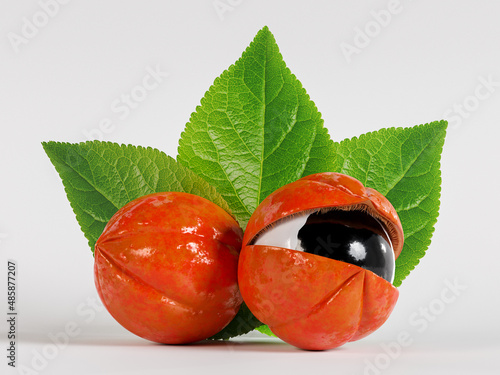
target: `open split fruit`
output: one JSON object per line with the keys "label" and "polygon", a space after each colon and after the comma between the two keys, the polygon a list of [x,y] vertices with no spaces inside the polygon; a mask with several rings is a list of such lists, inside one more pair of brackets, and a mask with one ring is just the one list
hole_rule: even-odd
{"label": "open split fruit", "polygon": [[275,191],[260,204],[250,219],[245,232],[239,263],[238,277],[240,290],[244,300],[253,314],[283,340],[302,349],[317,350],[330,349],[363,338],[380,327],[390,315],[398,298],[398,290],[391,284],[394,274],[394,262],[401,252],[403,245],[403,233],[400,221],[395,210],[388,200],[375,190],[365,187],[356,179],[339,173],[319,173],[302,178]]}

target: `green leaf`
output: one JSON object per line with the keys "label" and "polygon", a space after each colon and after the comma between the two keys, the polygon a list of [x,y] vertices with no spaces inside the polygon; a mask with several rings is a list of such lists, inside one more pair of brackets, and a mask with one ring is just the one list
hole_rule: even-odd
{"label": "green leaf", "polygon": [[233,213],[243,228],[260,202],[276,189],[305,175],[332,170],[335,159],[332,142],[314,103],[310,99],[301,84],[286,66],[273,36],[265,26],[258,34],[239,60],[218,77],[202,99],[201,104],[192,115],[180,139],[178,161],[215,186],[228,203]]}
{"label": "green leaf", "polygon": [[92,251],[106,224],[117,210],[132,200],[151,193],[166,191],[184,192],[198,195],[210,200],[230,212],[227,204],[216,190],[205,181],[186,168],[180,165],[172,158],[156,149],[117,144],[109,142],[91,141],[77,144],[53,142],[42,142],[45,151],[61,177],[68,199],[84,234],[88,240]]}
{"label": "green leaf", "polygon": [[256,330],[266,335],[273,337],[277,337],[270,329],[267,325],[263,325],[261,326],[256,328]]}
{"label": "green leaf", "polygon": [[209,338],[211,340],[220,340],[218,339],[226,340],[249,332],[262,325],[262,323],[252,314],[244,302],[240,308],[237,314],[229,324],[225,328],[215,335]]}
{"label": "green leaf", "polygon": [[[264,198],[275,190],[306,175],[333,170],[335,160],[334,145],[330,138],[317,109],[298,80],[285,65],[275,40],[268,28],[264,27],[257,35],[238,61],[219,76],[202,99],[201,104],[192,115],[180,139],[178,161],[215,186],[228,203],[232,212],[243,228],[258,205]],[[245,306],[231,323],[215,337],[225,339],[246,333],[261,325]]]}
{"label": "green leaf", "polygon": [[440,158],[446,132],[447,122],[441,121],[408,128],[396,128],[384,129],[342,141],[337,146],[336,171],[357,178],[366,186],[373,188],[385,196],[395,208],[401,220],[405,236],[404,247],[396,262],[395,286],[399,286],[420,261],[429,246],[439,212],[441,176],[440,169]]}

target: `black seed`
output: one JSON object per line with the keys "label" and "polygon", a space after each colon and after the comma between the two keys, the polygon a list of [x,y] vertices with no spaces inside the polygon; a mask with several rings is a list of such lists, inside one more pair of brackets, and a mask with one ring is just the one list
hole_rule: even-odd
{"label": "black seed", "polygon": [[393,250],[381,223],[367,213],[359,211],[349,211],[333,210],[325,213],[316,213],[310,214],[304,226],[299,230],[298,239],[302,248],[305,252],[310,253],[355,265],[371,271],[391,283],[394,273]]}

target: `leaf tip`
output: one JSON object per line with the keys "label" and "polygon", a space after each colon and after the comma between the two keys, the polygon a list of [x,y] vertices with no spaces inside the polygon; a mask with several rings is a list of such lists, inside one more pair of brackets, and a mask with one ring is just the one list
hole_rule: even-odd
{"label": "leaf tip", "polygon": [[45,152],[49,149],[52,144],[57,143],[54,141],[42,141],[41,144]]}
{"label": "leaf tip", "polygon": [[257,35],[261,34],[263,35],[267,34],[271,34],[272,35],[272,33],[270,31],[269,27],[266,25],[262,27],[259,31]]}
{"label": "leaf tip", "polygon": [[271,41],[272,43],[276,43],[274,36],[267,25],[261,29],[259,30],[254,39],[254,41],[258,40],[262,40]]}

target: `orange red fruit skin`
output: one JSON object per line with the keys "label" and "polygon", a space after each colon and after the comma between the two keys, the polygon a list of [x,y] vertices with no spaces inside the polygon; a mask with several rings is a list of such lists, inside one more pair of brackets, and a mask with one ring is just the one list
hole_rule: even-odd
{"label": "orange red fruit skin", "polygon": [[189,343],[207,338],[217,333],[231,321],[236,314],[242,301],[237,282],[238,259],[242,238],[242,230],[233,218],[221,208],[206,199],[186,193],[169,192],[148,195],[131,202],[118,211],[108,223],[96,244],[94,273],[97,290],[103,303],[112,316],[124,327],[136,335],[155,342],[171,344]]}
{"label": "orange red fruit skin", "polygon": [[[380,327],[387,319],[395,306],[399,292],[393,285],[372,272],[354,265],[299,251],[277,247],[249,244],[256,235],[268,225],[286,216],[317,208],[364,204],[376,209],[378,213],[392,222],[396,228],[396,235],[400,236],[398,246],[402,247],[402,228],[396,212],[385,197],[371,189],[367,189],[356,179],[336,173],[322,173],[304,178],[278,189],[263,201],[251,217],[246,230],[240,255],[238,275],[241,294],[253,314],[283,340],[299,348],[310,350],[322,350],[334,348],[365,337]],[[395,248],[396,257],[402,249]]]}
{"label": "orange red fruit skin", "polygon": [[270,224],[284,217],[305,211],[329,207],[345,207],[359,205],[364,205],[374,210],[385,220],[389,223],[396,233],[397,243],[392,239],[396,259],[402,250],[404,236],[400,220],[395,209],[385,197],[373,189],[364,187],[357,179],[340,173],[326,172],[307,176],[280,188],[264,199],[252,215],[247,225],[243,241],[243,247],[247,245],[260,231]]}

